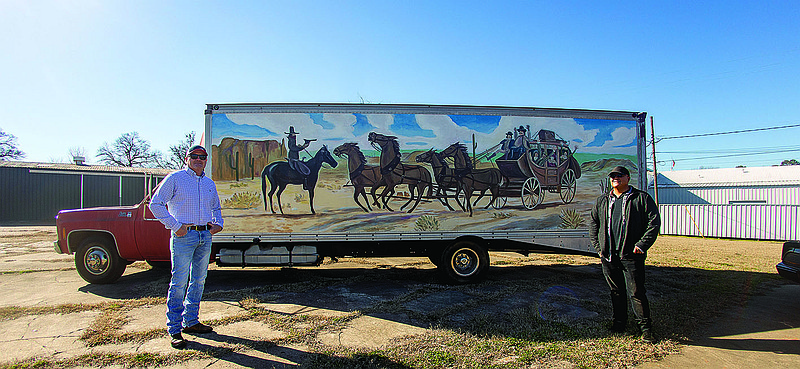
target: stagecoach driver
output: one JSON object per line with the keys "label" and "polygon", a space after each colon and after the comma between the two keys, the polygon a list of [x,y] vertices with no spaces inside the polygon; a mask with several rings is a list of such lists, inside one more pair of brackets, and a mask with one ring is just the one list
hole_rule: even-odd
{"label": "stagecoach driver", "polygon": [[171,339],[171,345],[175,348],[185,348],[187,343],[180,333],[197,334],[213,332],[212,327],[199,322],[199,307],[204,288],[212,245],[212,235],[223,230],[223,221],[219,197],[214,183],[204,172],[208,156],[203,146],[195,145],[188,150],[186,156],[186,168],[172,173],[165,177],[150,201],[150,208],[156,218],[172,231],[170,242],[171,264],[171,278],[167,298],[167,326]]}

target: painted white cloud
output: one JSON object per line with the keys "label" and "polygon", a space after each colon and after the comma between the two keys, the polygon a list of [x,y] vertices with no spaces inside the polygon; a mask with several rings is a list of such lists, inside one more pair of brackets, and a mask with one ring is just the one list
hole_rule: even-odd
{"label": "painted white cloud", "polygon": [[[502,117],[497,128],[491,134],[475,132],[468,128],[457,125],[447,115],[432,115],[416,114],[416,121],[420,129],[432,131],[435,137],[405,136],[391,130],[395,118],[390,114],[366,114],[369,124],[375,127],[373,130],[379,133],[397,136],[401,149],[425,149],[434,148],[440,151],[455,142],[465,143],[471,150],[473,133],[478,144],[476,152],[480,153],[496,145],[505,138],[506,132],[511,131],[520,126],[525,126],[532,136],[541,129],[554,131],[560,137],[570,142],[570,147],[580,152],[636,155],[636,147],[626,147],[636,140],[636,129],[621,127],[613,131],[612,138],[601,146],[585,146],[594,142],[599,132],[595,129],[586,129],[572,118],[553,118],[506,116]],[[251,124],[261,126],[277,133],[277,137],[265,137],[257,139],[275,139],[280,141],[292,125],[299,133],[298,139],[313,138],[319,139],[316,144],[336,145],[341,142],[357,142],[361,148],[370,148],[366,132],[356,137],[353,132],[353,126],[356,122],[356,116],[352,114],[324,114],[323,119],[333,124],[334,129],[325,129],[314,123],[307,113],[279,113],[270,115],[260,114],[229,114],[227,118],[238,124]],[[330,138],[341,139],[335,142],[325,141]],[[309,149],[315,151],[314,146]]]}

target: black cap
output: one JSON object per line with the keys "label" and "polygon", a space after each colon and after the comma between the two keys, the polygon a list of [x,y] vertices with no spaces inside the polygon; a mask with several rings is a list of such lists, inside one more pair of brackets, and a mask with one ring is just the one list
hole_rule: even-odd
{"label": "black cap", "polygon": [[609,176],[614,173],[621,174],[626,176],[630,176],[630,171],[629,173],[628,169],[623,166],[616,166],[609,172]]}
{"label": "black cap", "polygon": [[204,154],[208,155],[204,147],[200,145],[194,145],[187,150],[186,155],[188,157],[190,153],[191,153],[196,150],[202,150]]}

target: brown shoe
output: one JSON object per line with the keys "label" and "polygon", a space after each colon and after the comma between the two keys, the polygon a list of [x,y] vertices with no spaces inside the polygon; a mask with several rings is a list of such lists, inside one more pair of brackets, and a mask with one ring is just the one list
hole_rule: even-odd
{"label": "brown shoe", "polygon": [[183,333],[192,334],[202,334],[209,333],[213,332],[213,328],[207,325],[205,325],[201,323],[198,323],[192,326],[183,328]]}
{"label": "brown shoe", "polygon": [[171,335],[171,346],[174,348],[178,349],[182,349],[186,347],[187,343],[180,333],[176,333],[178,334]]}

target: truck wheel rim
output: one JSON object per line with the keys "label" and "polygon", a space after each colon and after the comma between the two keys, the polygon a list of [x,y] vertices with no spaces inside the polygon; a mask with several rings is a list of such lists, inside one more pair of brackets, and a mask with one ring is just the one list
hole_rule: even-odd
{"label": "truck wheel rim", "polygon": [[478,270],[479,264],[479,259],[477,254],[472,250],[468,248],[464,248],[459,250],[452,255],[451,264],[454,272],[460,276],[467,277],[473,274]]}
{"label": "truck wheel rim", "polygon": [[84,257],[84,264],[88,272],[94,275],[99,275],[104,273],[108,269],[109,263],[109,257],[106,251],[102,247],[93,246],[88,249]]}

